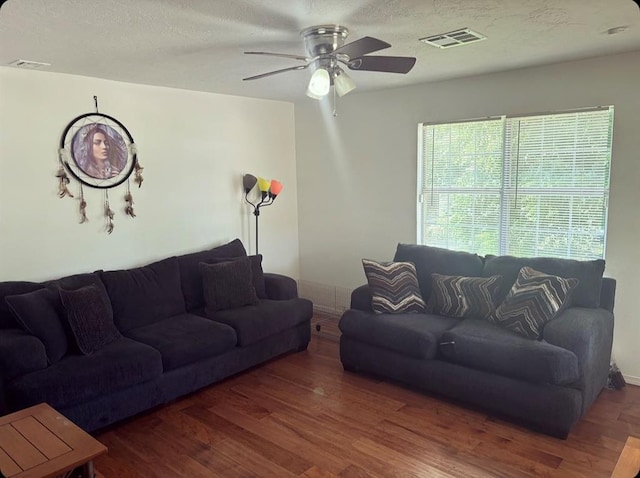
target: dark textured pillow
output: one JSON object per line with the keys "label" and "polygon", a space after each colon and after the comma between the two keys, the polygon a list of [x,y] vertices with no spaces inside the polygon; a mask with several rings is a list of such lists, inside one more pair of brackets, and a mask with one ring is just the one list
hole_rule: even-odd
{"label": "dark textured pillow", "polygon": [[113,311],[105,285],[100,277],[101,270],[91,273],[84,273],[76,274],[48,281],[44,283],[49,289],[53,290],[58,298],[59,300],[59,289],[70,290],[75,290],[90,285],[95,285],[107,300],[107,306],[109,310],[109,314],[113,317]]}
{"label": "dark textured pillow", "polygon": [[259,300],[254,287],[251,282],[251,267],[249,258],[227,261],[214,264],[201,263],[199,267],[202,275],[205,304],[205,312],[209,317],[217,311],[258,304]]}
{"label": "dark textured pillow", "polygon": [[574,278],[567,279],[539,272],[526,266],[521,269],[515,282],[506,298],[489,320],[494,323],[527,337],[534,339],[540,338],[544,325],[556,317],[568,302],[571,292],[577,285],[579,281]]}
{"label": "dark textured pillow", "polygon": [[106,303],[104,295],[96,285],[89,285],[76,290],[58,290],[67,315],[67,319],[79,349],[85,355],[89,355],[120,338],[121,334],[113,323],[113,318]]}
{"label": "dark textured pillow", "polygon": [[421,293],[425,301],[429,300],[431,293],[431,273],[437,273],[445,275],[454,275],[472,277],[482,276],[483,258],[475,254],[424,245],[398,243],[393,261],[398,262],[410,262],[415,264]]}
{"label": "dark textured pillow", "polygon": [[225,258],[246,257],[247,253],[242,243],[238,238],[228,243],[218,246],[211,249],[182,255],[177,257],[179,267],[181,286],[187,312],[196,310],[204,307],[203,284],[201,273],[199,267],[200,262],[211,263],[218,259]]}
{"label": "dark textured pillow", "polygon": [[260,254],[257,255],[241,257],[220,258],[204,261],[203,262],[210,264],[215,264],[223,262],[249,259],[251,272],[251,282],[254,287],[256,294],[259,299],[267,299],[267,297],[263,268],[262,270],[262,262],[263,256]]}
{"label": "dark textured pillow", "polygon": [[64,312],[57,292],[46,288],[42,288],[33,292],[5,297],[5,301],[17,320],[24,330],[38,338],[44,344],[49,364],[57,363],[67,352],[68,348],[67,336],[61,318]]}
{"label": "dark textured pillow", "polygon": [[387,313],[426,312],[426,305],[422,297],[418,283],[416,269],[413,263],[407,262],[397,262],[385,263],[364,259],[362,262],[372,296],[372,310],[377,313]]}
{"label": "dark textured pillow", "polygon": [[486,319],[496,311],[496,295],[502,280],[502,276],[494,276],[487,278],[443,275],[434,273],[432,279],[431,296],[428,303],[428,310],[433,313],[451,317]]}

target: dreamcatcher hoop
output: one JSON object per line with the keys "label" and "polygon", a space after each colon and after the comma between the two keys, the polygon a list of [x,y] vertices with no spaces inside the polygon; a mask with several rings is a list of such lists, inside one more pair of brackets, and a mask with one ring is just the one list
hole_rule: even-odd
{"label": "dreamcatcher hoop", "polygon": [[72,177],[87,186],[99,189],[106,189],[118,186],[129,179],[137,164],[137,155],[136,146],[132,136],[125,126],[115,118],[102,113],[95,112],[83,114],[73,119],[66,127],[61,137],[59,154],[61,163]]}

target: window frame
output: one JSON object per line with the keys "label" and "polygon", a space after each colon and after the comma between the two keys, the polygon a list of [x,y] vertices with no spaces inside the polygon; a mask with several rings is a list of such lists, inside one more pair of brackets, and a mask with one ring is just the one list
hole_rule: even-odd
{"label": "window frame", "polygon": [[[584,113],[605,111],[609,114],[606,149],[607,154],[605,187],[584,187],[580,188],[568,187],[564,192],[573,197],[589,197],[596,196],[604,201],[602,212],[603,220],[602,255],[593,254],[593,258],[604,258],[606,254],[608,217],[608,208],[610,192],[611,165],[613,158],[612,148],[614,120],[614,105],[560,111],[512,115],[504,115],[453,121],[431,122],[423,122],[418,124],[416,200],[416,239],[418,244],[429,244],[429,239],[425,233],[427,218],[427,210],[429,200],[427,196],[428,171],[424,170],[428,167],[427,148],[425,144],[426,135],[429,127],[467,123],[477,124],[486,121],[502,121],[502,148],[501,163],[502,177],[498,188],[461,188],[451,187],[450,191],[462,193],[492,192],[499,195],[498,250],[490,253],[501,255],[508,254],[508,231],[510,226],[517,227],[515,223],[507,224],[503,223],[512,214],[508,211],[509,195],[514,193],[514,182],[508,180],[508,168],[513,167],[513,157],[509,157],[507,150],[511,145],[520,143],[509,143],[508,130],[517,121],[520,129],[520,122],[532,117],[544,118],[559,115],[577,115]],[[519,187],[516,178],[515,193],[533,192],[543,197],[548,194],[562,193],[564,189],[552,186],[540,187]],[[556,257],[585,258],[577,252],[574,256],[554,254]],[[434,192],[434,180],[431,176],[431,191]],[[570,238],[572,229],[567,227],[566,232]],[[448,188],[440,188],[440,192],[446,192]],[[434,154],[433,146],[430,153]],[[572,245],[568,245],[569,251]],[[542,152],[546,152],[543,147]]]}

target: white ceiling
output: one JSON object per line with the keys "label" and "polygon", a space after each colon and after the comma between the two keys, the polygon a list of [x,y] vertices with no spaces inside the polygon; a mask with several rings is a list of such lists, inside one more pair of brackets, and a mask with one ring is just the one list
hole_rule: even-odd
{"label": "white ceiling", "polygon": [[[8,0],[0,10],[0,67],[19,59],[52,63],[46,70],[122,81],[252,97],[296,101],[303,97],[310,70],[294,71],[254,81],[241,81],[245,77],[298,64],[294,59],[243,55],[244,51],[257,50],[306,55],[300,30],[317,24],[341,24],[350,30],[349,42],[365,36],[372,36],[388,42],[392,47],[375,54],[417,57],[416,67],[407,75],[357,71],[349,72],[361,91],[386,88],[640,49],[640,10],[632,0],[235,0]],[[419,38],[467,27],[487,36],[485,41],[448,49],[438,49],[419,42]],[[629,28],[611,36],[606,30],[622,26]]]}

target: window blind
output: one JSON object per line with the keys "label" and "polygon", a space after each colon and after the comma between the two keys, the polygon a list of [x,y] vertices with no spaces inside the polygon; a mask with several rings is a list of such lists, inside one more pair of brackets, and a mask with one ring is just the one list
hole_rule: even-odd
{"label": "window blind", "polygon": [[506,254],[522,256],[549,256],[587,259],[604,257],[613,117],[613,107],[591,110],[442,124],[422,124],[422,157],[419,189],[418,242],[431,245],[486,254]]}

